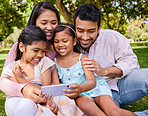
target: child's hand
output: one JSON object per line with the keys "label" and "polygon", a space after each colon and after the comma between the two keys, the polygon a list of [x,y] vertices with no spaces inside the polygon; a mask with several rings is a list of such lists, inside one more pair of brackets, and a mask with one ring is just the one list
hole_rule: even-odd
{"label": "child's hand", "polygon": [[79,93],[81,93],[81,89],[80,84],[79,86],[76,82],[75,84],[69,86],[69,88],[74,88],[72,89],[65,89],[62,91],[67,92],[71,94],[68,94],[64,93],[62,94],[70,98],[75,98],[79,96]]}
{"label": "child's hand", "polygon": [[46,106],[55,114],[57,114],[58,110],[59,110],[57,104],[53,102],[55,101],[52,100],[51,93],[47,99],[47,101]]}
{"label": "child's hand", "polygon": [[19,65],[15,65],[12,71],[14,75],[14,77],[15,77],[17,81],[21,78],[23,78],[22,75],[22,70],[20,66]]}

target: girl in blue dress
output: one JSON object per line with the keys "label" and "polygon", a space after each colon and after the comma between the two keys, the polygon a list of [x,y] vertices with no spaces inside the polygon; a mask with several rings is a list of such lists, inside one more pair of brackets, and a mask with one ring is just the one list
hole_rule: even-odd
{"label": "girl in blue dress", "polygon": [[[121,111],[122,116],[126,111],[124,110],[119,108],[115,103],[112,98],[111,90],[105,80],[100,78],[95,77],[93,72],[86,69],[83,65],[84,60],[87,56],[83,54],[80,54],[79,51],[78,42],[76,38],[76,34],[73,25],[66,23],[61,23],[54,29],[52,40],[51,40],[55,50],[59,54],[54,60],[56,64],[56,68],[53,71],[53,75],[55,79],[55,76],[58,82],[60,78],[61,83],[66,84],[72,84],[68,87],[73,89],[62,90],[70,93],[62,93],[65,95],[70,98],[74,98],[75,99],[77,104],[82,111],[87,115],[96,116],[103,116],[107,115],[105,113],[109,108],[113,106],[116,110]],[[100,103],[106,104],[106,109],[102,112]],[[104,102],[100,99],[104,97],[108,98]],[[128,111],[127,112],[127,113],[131,114]]]}

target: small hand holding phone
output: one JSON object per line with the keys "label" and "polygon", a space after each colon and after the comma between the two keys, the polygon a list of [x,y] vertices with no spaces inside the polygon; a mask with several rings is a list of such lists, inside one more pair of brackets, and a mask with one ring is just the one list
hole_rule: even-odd
{"label": "small hand holding phone", "polygon": [[68,93],[63,91],[63,89],[72,89],[74,88],[69,88],[70,85],[73,85],[71,84],[60,84],[56,85],[42,86],[41,89],[42,93],[46,93],[47,97],[48,97],[50,93],[52,97],[56,96],[60,96],[64,94],[63,93],[69,94]]}

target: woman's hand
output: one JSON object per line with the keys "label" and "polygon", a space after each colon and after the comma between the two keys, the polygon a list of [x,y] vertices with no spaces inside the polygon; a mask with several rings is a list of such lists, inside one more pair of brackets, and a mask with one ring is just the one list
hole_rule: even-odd
{"label": "woman's hand", "polygon": [[30,84],[28,84],[21,89],[23,90],[21,90],[24,97],[30,99],[36,103],[47,103],[47,99],[43,93],[41,91],[41,87],[36,85]]}
{"label": "woman's hand", "polygon": [[53,100],[51,95],[51,93],[47,99],[46,107],[47,106],[54,114],[58,114],[57,113],[59,110],[57,105]]}
{"label": "woman's hand", "polygon": [[64,93],[62,94],[70,98],[74,98],[73,99],[79,96],[79,93],[81,93],[81,89],[80,84],[79,86],[76,82],[75,84],[69,86],[69,88],[73,88],[71,89],[65,89],[62,91],[70,93],[68,94]]}

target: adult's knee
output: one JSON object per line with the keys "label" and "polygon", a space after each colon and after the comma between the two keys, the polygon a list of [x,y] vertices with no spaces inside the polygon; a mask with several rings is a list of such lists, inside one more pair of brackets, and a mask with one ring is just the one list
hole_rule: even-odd
{"label": "adult's knee", "polygon": [[148,87],[148,68],[142,68],[144,69],[139,69],[134,71],[128,75],[124,78],[121,79],[121,81],[120,79],[118,83],[121,87],[128,86],[132,88],[137,88],[138,89],[139,87],[139,91],[141,89],[145,89],[145,91]]}
{"label": "adult's knee", "polygon": [[133,72],[135,76],[135,77],[132,78],[135,79],[135,80],[137,84],[138,87],[138,84],[141,88],[142,86],[142,91],[146,93],[148,93],[148,68],[144,68],[140,69],[136,71]]}
{"label": "adult's knee", "polygon": [[134,71],[129,75],[134,76],[133,79],[135,78],[139,80],[140,81],[144,81],[142,80],[147,81],[148,75],[148,68],[141,68],[143,69],[139,69]]}

